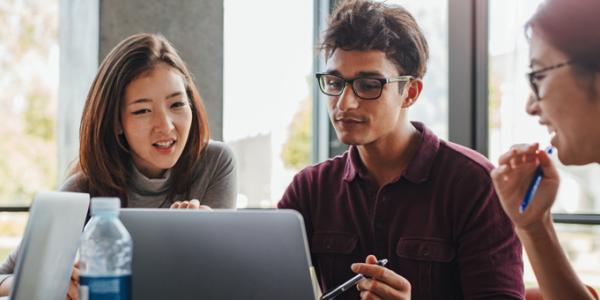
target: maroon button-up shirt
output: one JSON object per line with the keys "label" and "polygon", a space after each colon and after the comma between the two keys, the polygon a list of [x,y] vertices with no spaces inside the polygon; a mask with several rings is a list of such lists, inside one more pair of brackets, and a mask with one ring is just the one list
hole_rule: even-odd
{"label": "maroon button-up shirt", "polygon": [[[353,262],[363,262],[369,253],[389,260],[387,267],[408,280],[412,286],[412,299],[520,299],[524,297],[522,254],[521,245],[495,194],[489,174],[492,166],[483,156],[467,148],[439,139],[421,123],[414,122],[414,126],[421,132],[422,143],[414,158],[396,179],[380,188],[368,174],[361,161],[356,146],[342,155],[305,169],[294,177],[277,207],[298,210],[304,217],[312,258],[322,290],[326,292],[355,275],[349,267]],[[359,299],[357,289],[351,289],[335,299]]]}

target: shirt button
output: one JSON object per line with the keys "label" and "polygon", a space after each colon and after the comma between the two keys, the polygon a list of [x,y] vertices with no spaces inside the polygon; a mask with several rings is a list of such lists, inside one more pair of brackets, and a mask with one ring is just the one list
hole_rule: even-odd
{"label": "shirt button", "polygon": [[331,249],[332,245],[332,241],[331,240],[327,240],[325,244],[325,248],[327,249]]}
{"label": "shirt button", "polygon": [[422,255],[425,257],[429,257],[431,253],[430,254],[430,249],[427,247],[425,247],[422,251]]}

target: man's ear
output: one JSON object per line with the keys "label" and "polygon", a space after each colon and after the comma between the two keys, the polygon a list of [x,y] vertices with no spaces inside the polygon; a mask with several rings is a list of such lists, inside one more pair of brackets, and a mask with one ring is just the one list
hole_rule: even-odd
{"label": "man's ear", "polygon": [[413,105],[417,100],[420,95],[423,88],[423,83],[421,79],[412,79],[412,80],[408,82],[406,87],[404,88],[407,95],[403,102],[402,107],[403,108],[407,108]]}

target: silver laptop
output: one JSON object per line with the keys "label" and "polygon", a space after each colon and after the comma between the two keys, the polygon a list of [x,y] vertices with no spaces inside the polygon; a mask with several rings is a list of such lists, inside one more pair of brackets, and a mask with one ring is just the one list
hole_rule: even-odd
{"label": "silver laptop", "polygon": [[285,210],[253,211],[205,211],[150,209],[121,209],[120,218],[133,238],[132,299],[181,299],[215,299],[224,300],[231,299],[262,300],[277,299],[304,300],[317,298],[310,271],[311,263],[301,215],[294,211]]}
{"label": "silver laptop", "polygon": [[90,200],[88,194],[61,192],[38,192],[35,197],[30,208],[30,214],[24,236],[19,247],[13,290],[9,299],[16,300],[64,300],[70,280],[71,273],[80,237],[86,217]]}

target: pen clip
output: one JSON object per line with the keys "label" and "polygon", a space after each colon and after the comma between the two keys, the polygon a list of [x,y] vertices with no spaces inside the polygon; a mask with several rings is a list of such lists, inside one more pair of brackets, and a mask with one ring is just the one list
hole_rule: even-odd
{"label": "pen clip", "polygon": [[387,265],[388,261],[388,259],[383,259],[379,260],[375,263],[380,266],[384,266]]}

